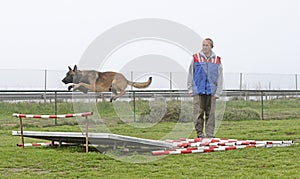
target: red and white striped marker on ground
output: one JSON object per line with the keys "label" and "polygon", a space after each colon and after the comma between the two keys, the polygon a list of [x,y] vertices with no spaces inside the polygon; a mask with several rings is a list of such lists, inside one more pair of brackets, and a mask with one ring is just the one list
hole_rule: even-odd
{"label": "red and white striped marker on ground", "polygon": [[210,138],[196,138],[194,139],[190,139],[170,140],[165,141],[171,143],[172,143],[174,147],[187,147],[206,146],[228,146],[241,145],[260,144],[290,144],[294,142],[292,141],[265,141],[245,140],[230,139]]}
{"label": "red and white striped marker on ground", "polygon": [[171,140],[167,140],[167,142],[173,143],[174,149],[167,150],[153,151],[152,150],[152,155],[167,155],[178,154],[199,153],[203,153],[219,151],[233,150],[238,149],[247,148],[270,147],[284,147],[289,146],[294,143],[292,142],[294,141],[266,141],[244,140],[228,139],[212,138],[197,138],[193,139],[187,139]]}

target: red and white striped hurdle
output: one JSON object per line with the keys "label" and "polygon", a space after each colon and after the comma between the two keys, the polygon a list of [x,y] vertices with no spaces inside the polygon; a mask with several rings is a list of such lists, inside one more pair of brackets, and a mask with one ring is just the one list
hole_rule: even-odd
{"label": "red and white striped hurdle", "polygon": [[31,143],[17,144],[18,147],[24,147],[22,146],[27,147],[31,147],[46,146],[51,146],[51,142],[46,142],[44,143]]}
{"label": "red and white striped hurdle", "polygon": [[20,114],[14,113],[13,115],[14,117],[29,118],[48,118],[46,119],[53,118],[64,118],[79,117],[83,117],[90,116],[94,113],[90,112],[85,112],[83,113],[68,114],[52,115],[44,115],[28,114]]}
{"label": "red and white striped hurdle", "polygon": [[169,150],[152,151],[152,155],[167,155],[180,154],[199,153],[203,153],[219,151],[235,150],[237,149],[248,148],[271,147],[282,147],[289,146],[293,144],[293,141],[266,141],[244,140],[229,139],[211,138],[196,138],[194,139],[187,139],[171,140],[167,140],[167,142],[170,142],[174,148]]}
{"label": "red and white striped hurdle", "polygon": [[24,147],[22,146],[27,147],[38,147],[47,146],[45,147],[52,146],[57,146],[66,145],[70,145],[70,144],[63,142],[59,143],[61,142],[44,142],[40,143],[24,143],[24,145],[22,144],[17,144],[18,147]]}
{"label": "red and white striped hurdle", "polygon": [[22,114],[14,113],[13,115],[14,117],[18,117],[20,120],[20,125],[22,141],[22,145],[20,145],[24,148],[26,146],[24,142],[23,128],[22,119],[23,118],[41,118],[45,119],[62,118],[81,117],[85,117],[86,119],[86,151],[88,154],[88,118],[86,117],[93,115],[93,112],[84,112],[82,113],[67,114],[53,115],[48,115],[30,114]]}

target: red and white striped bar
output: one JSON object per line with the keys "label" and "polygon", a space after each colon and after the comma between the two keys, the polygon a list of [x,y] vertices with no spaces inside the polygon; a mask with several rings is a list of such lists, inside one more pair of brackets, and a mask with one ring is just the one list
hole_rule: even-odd
{"label": "red and white striped bar", "polygon": [[[60,143],[55,141],[54,143],[50,142],[36,143],[26,143],[25,142],[24,147],[33,147],[48,146],[55,146],[64,145],[68,145],[68,143],[62,142]],[[17,144],[18,147],[23,147],[23,144]]]}
{"label": "red and white striped bar", "polygon": [[[24,147],[30,147],[45,146],[51,146],[51,142],[46,142],[44,143],[24,143]],[[17,144],[18,147],[23,147],[23,144]]]}
{"label": "red and white striped bar", "polygon": [[223,151],[240,149],[245,148],[252,148],[265,147],[265,145],[263,144],[260,144],[256,145],[248,145],[230,146],[217,146],[211,147],[213,146],[207,146],[192,148],[183,148],[179,149],[167,150],[154,151],[153,150],[152,155],[166,155],[181,154],[198,153],[203,153],[219,151]]}
{"label": "red and white striped bar", "polygon": [[53,115],[44,115],[28,114],[20,114],[14,113],[13,115],[14,117],[25,118],[63,118],[80,117],[84,117],[93,115],[93,113],[91,112],[86,112],[82,113],[69,114]]}
{"label": "red and white striped bar", "polygon": [[165,155],[196,153],[202,153],[218,151],[222,151],[239,149],[246,148],[250,148],[267,147],[265,148],[274,147],[284,147],[289,146],[293,144],[293,141],[266,141],[244,140],[229,139],[209,138],[196,138],[194,139],[187,139],[171,140],[167,140],[167,142],[171,142],[174,147],[174,149],[158,151],[154,151],[153,150],[152,155]]}
{"label": "red and white striped bar", "polygon": [[227,139],[211,138],[196,138],[194,139],[176,140],[170,141],[172,140],[168,140],[165,142],[169,142],[172,143],[174,147],[183,147],[187,148],[188,147],[207,146],[228,146],[241,145],[260,144],[291,144],[294,142],[292,141],[264,141],[246,140]]}

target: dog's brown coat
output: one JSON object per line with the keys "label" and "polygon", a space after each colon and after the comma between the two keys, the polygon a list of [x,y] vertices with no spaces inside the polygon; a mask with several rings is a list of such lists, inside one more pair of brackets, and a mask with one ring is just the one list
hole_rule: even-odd
{"label": "dog's brown coat", "polygon": [[148,87],[151,83],[152,81],[152,77],[149,77],[148,81],[144,82],[132,82],[127,80],[123,74],[115,72],[100,72],[93,70],[78,70],[76,64],[72,70],[70,66],[68,73],[67,71],[66,77],[61,81],[65,83],[65,84],[72,83],[74,83],[67,88],[70,90],[73,88],[73,90],[78,90],[87,93],[87,91],[100,92],[108,92],[110,91],[114,93],[114,96],[111,97],[110,101],[116,100],[119,97],[125,94],[125,91],[127,87],[127,85],[131,85],[136,88],[144,88]]}

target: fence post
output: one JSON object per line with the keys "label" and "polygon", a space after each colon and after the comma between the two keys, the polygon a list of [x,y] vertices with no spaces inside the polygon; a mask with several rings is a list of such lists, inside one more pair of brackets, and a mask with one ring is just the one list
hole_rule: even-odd
{"label": "fence post", "polygon": [[47,70],[45,70],[44,73],[44,87],[45,91],[44,96],[44,103],[46,103],[46,98],[47,84]]}
{"label": "fence post", "polygon": [[170,80],[169,82],[170,84],[169,83],[170,87],[170,97],[172,97],[172,91],[171,93],[172,87],[172,73],[171,71],[169,75],[171,76],[169,76]]}
{"label": "fence post", "polygon": [[[296,91],[298,90],[298,76],[299,75],[295,74],[295,83]],[[297,99],[298,95],[298,92],[296,92],[296,97]]]}
{"label": "fence post", "polygon": [[242,99],[242,91],[241,93],[242,87],[242,82],[243,84],[242,76],[243,76],[241,72],[240,74],[240,95],[239,99]]}
{"label": "fence post", "polygon": [[242,90],[242,88],[243,78],[242,80],[243,75],[244,74],[240,73],[240,90]]}
{"label": "fence post", "polygon": [[264,119],[264,109],[263,96],[263,91],[261,91],[261,115],[263,121]]}
{"label": "fence post", "polygon": [[44,73],[44,88],[46,92],[47,89],[47,70],[45,70]]}
{"label": "fence post", "polygon": [[170,72],[169,77],[170,78],[169,85],[171,91],[172,89],[172,72]]}
{"label": "fence post", "polygon": [[[133,73],[135,72],[131,71],[130,74],[130,78],[133,83]],[[133,97],[131,93],[129,93],[129,98],[131,98],[132,100]],[[131,87],[130,86],[131,90],[132,92],[134,90],[132,85],[130,85]],[[135,103],[135,102],[134,101],[134,103]]]}
{"label": "fence post", "polygon": [[[130,78],[133,83],[133,71],[131,71],[131,77]],[[131,86],[131,90],[133,90],[133,86]]]}
{"label": "fence post", "polygon": [[135,95],[135,91],[133,91],[133,106],[134,118],[134,122],[136,122],[136,104]]}
{"label": "fence post", "polygon": [[[55,99],[54,97],[55,103],[55,115],[57,115],[57,91],[55,91]],[[57,118],[55,118],[55,127],[57,124]]]}

